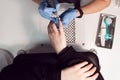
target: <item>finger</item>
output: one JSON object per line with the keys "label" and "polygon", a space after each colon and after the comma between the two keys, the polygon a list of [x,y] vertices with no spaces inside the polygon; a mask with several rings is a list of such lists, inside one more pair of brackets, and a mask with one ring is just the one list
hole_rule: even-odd
{"label": "finger", "polygon": [[63,32],[64,30],[63,29],[63,25],[59,17],[59,30]]}
{"label": "finger", "polygon": [[99,74],[100,73],[97,73],[92,76],[87,78],[86,80],[96,80],[98,78]]}
{"label": "finger", "polygon": [[46,30],[48,30],[48,34],[52,33],[51,32],[49,28]]}
{"label": "finger", "polygon": [[88,64],[89,63],[85,61],[85,62],[80,63],[75,65],[76,66],[72,66],[76,69],[79,69],[84,66]]}
{"label": "finger", "polygon": [[52,33],[51,32],[50,26],[52,25],[52,22],[50,21],[47,28],[48,29],[48,33]]}
{"label": "finger", "polygon": [[56,26],[54,22],[51,27],[54,32],[57,33],[58,31],[57,27]]}
{"label": "finger", "polygon": [[87,77],[93,75],[95,73],[96,69],[96,67],[95,67],[90,70],[84,73],[86,74],[83,74]]}
{"label": "finger", "polygon": [[51,33],[54,33],[54,31],[53,27],[55,26],[54,22],[51,21],[49,27]]}
{"label": "finger", "polygon": [[81,72],[83,72],[83,73],[90,70],[91,67],[92,69],[93,64],[90,64],[86,66],[82,68],[81,67]]}

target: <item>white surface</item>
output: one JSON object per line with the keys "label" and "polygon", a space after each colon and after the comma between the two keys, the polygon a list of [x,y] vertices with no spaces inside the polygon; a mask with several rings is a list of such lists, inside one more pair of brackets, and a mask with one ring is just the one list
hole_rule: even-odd
{"label": "white surface", "polygon": [[[119,25],[120,19],[120,8],[114,8],[112,3],[111,6],[104,10],[98,13],[87,15],[86,15],[81,19],[76,19],[76,34],[77,38],[76,43],[81,45],[82,43],[86,43],[85,44],[83,47],[83,48],[88,49],[94,48],[98,51],[98,55],[100,60],[101,66],[102,67],[101,71],[106,80],[118,80],[120,79],[119,75],[120,67],[119,59],[120,60],[119,55],[120,57],[120,50],[119,52],[120,46],[119,48],[120,42],[120,23]],[[27,49],[31,48],[36,45],[35,44],[39,43],[40,44],[45,43],[49,43],[49,42],[47,34],[47,26],[49,21],[48,21],[45,19],[41,18],[37,10],[38,6],[30,0],[1,0],[0,3],[0,48],[3,48],[11,51],[14,55],[15,56],[17,51],[21,49]],[[105,13],[115,15],[117,16],[117,20],[116,24],[115,35],[114,39],[113,48],[111,49],[107,49],[96,47],[95,43],[95,39],[97,30],[99,17],[100,13]]]}
{"label": "white surface", "polygon": [[[0,3],[0,11],[1,9],[0,14],[0,47],[3,48],[10,50],[15,55],[16,55],[15,53],[20,49],[26,49],[30,48],[39,42],[43,43],[42,42],[42,41],[46,42],[47,38],[47,34],[46,30],[48,22],[47,20],[43,23],[41,23],[45,20],[43,19],[41,19],[39,14],[38,11],[38,6],[30,0],[10,0],[12,1],[6,0],[1,0]],[[44,27],[46,28],[43,28]]]}

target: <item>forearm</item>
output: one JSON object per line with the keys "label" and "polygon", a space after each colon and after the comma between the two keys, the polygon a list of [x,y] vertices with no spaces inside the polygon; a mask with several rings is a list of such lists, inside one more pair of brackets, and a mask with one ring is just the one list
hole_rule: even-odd
{"label": "forearm", "polygon": [[108,6],[109,6],[109,5],[111,1],[112,0],[94,0],[93,2],[87,5],[82,7],[82,9],[84,13],[84,14],[88,14],[93,13],[100,11]]}
{"label": "forearm", "polygon": [[[97,12],[102,10],[108,6],[110,5],[111,0],[95,0],[89,4],[82,7],[81,8],[84,14],[89,14]],[[77,16],[80,16],[80,13],[78,11]]]}

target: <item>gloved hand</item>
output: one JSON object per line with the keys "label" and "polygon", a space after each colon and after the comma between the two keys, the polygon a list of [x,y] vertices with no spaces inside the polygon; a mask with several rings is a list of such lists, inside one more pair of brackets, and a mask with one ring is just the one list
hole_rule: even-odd
{"label": "gloved hand", "polygon": [[70,22],[77,17],[77,12],[74,8],[70,8],[68,9],[60,15],[61,20],[64,27],[67,27]]}
{"label": "gloved hand", "polygon": [[47,4],[47,0],[42,0],[40,4],[38,9],[41,16],[49,20],[54,22],[54,24],[55,22],[57,26],[58,25],[58,21],[55,20],[59,20],[57,18],[53,17],[53,14],[59,10],[60,6],[60,5],[57,0],[54,0],[55,5],[54,3],[55,7],[50,7],[48,3]]}

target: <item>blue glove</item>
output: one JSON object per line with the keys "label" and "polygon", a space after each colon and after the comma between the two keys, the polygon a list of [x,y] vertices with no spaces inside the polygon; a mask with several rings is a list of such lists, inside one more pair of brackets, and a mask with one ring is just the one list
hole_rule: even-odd
{"label": "blue glove", "polygon": [[70,22],[77,17],[77,12],[74,8],[70,8],[64,12],[60,15],[61,20],[64,27],[67,27]]}
{"label": "blue glove", "polygon": [[59,19],[52,17],[54,13],[58,11],[60,7],[60,5],[57,0],[54,0],[55,5],[54,3],[55,7],[50,7],[48,3],[47,4],[47,0],[42,0],[40,4],[38,9],[41,16],[49,20],[54,22],[54,24],[55,22],[57,26],[58,25],[58,21],[57,20]]}

